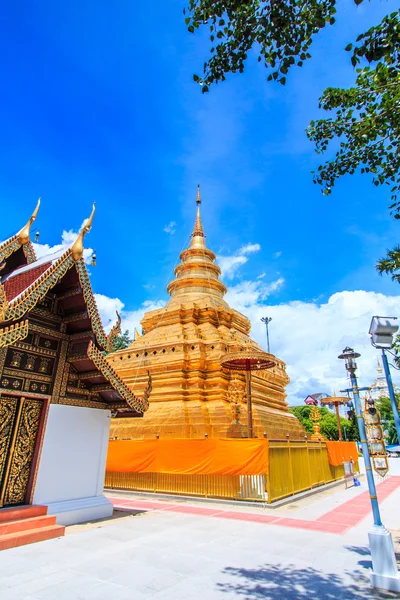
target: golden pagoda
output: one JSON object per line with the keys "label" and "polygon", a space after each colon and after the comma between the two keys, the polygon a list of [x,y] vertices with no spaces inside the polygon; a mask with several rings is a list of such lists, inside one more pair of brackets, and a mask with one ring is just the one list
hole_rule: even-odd
{"label": "golden pagoda", "polygon": [[[249,336],[251,326],[248,318],[230,307],[224,299],[227,289],[219,278],[221,271],[215,262],[216,256],[213,251],[207,248],[200,213],[201,198],[199,188],[196,196],[197,214],[189,247],[180,254],[180,263],[175,269],[175,279],[169,283],[167,290],[171,298],[164,308],[146,313],[142,321],[143,335],[135,334],[135,340],[129,348],[111,354],[108,358],[112,366],[128,386],[138,392],[146,386],[149,370],[153,384],[149,409],[142,419],[115,418],[112,422],[110,438],[123,439],[186,438],[205,438],[247,437],[247,413],[244,374],[230,371],[221,366],[220,359],[226,352],[252,349],[259,352],[261,348]],[[252,381],[253,413],[253,428],[255,437],[266,435],[271,439],[286,439],[288,433],[292,439],[304,439],[305,432],[299,421],[287,410],[285,387],[289,381],[284,362],[273,356],[275,367],[265,371],[253,372]]]}

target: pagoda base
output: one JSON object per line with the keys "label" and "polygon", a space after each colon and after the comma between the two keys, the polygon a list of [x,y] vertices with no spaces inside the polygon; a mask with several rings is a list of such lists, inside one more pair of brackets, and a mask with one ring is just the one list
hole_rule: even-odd
{"label": "pagoda base", "polygon": [[[233,422],[232,413],[233,407],[232,403],[221,401],[193,401],[187,402],[183,401],[153,402],[142,419],[134,419],[120,418],[112,419],[110,434],[111,439],[127,440],[132,439],[153,439],[157,437],[174,439],[181,438],[198,439],[206,437],[213,438],[248,438],[247,419],[247,405],[242,403],[240,409],[239,423]],[[302,426],[296,417],[290,413],[267,407],[253,404],[253,423],[254,437],[267,437],[271,439],[300,439],[304,440],[306,433]]]}

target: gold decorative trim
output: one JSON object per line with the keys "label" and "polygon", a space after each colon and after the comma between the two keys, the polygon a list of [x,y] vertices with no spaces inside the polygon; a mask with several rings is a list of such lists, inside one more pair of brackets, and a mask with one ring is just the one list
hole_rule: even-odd
{"label": "gold decorative trim", "polygon": [[75,342],[81,340],[81,339],[86,340],[88,341],[94,337],[92,332],[91,330],[87,330],[82,332],[76,333],[70,335],[69,338],[71,342]]}
{"label": "gold decorative trim", "polygon": [[28,320],[19,323],[13,324],[0,330],[0,348],[2,348],[14,344],[18,341],[26,338],[28,334],[29,325]]}
{"label": "gold decorative trim", "polygon": [[37,260],[33,245],[31,241],[30,241],[23,245],[23,251],[26,258],[28,264],[31,264]]}
{"label": "gold decorative trim", "polygon": [[137,397],[120,378],[101,353],[94,345],[91,341],[88,348],[88,356],[106,379],[110,382],[114,389],[119,393],[129,406],[139,413],[143,413],[148,409],[149,405],[148,399],[151,391],[152,381],[150,373],[148,375],[149,378],[148,385],[142,397]]}
{"label": "gold decorative trim", "polygon": [[[61,323],[62,319],[62,316],[56,314],[46,309],[36,306],[32,309],[32,315],[37,315],[46,319],[50,321],[55,321]],[[51,329],[49,329],[49,331],[54,331]]]}
{"label": "gold decorative trim", "polygon": [[80,381],[89,379],[98,378],[100,375],[98,371],[96,370],[97,371],[92,371],[82,372],[78,374],[78,378]]}
{"label": "gold decorative trim", "polygon": [[107,405],[105,403],[88,400],[82,399],[77,399],[65,397],[60,397],[58,404],[76,406],[90,408],[107,409]]}
{"label": "gold decorative trim", "polygon": [[33,503],[33,499],[36,485],[39,468],[42,451],[46,429],[49,411],[50,402],[44,402],[43,405],[42,411],[46,411],[43,417],[43,424],[40,432],[39,433],[40,437],[38,450],[36,460],[35,466],[35,470],[33,476],[32,485],[28,501],[31,505]]}
{"label": "gold decorative trim", "polygon": [[[57,403],[60,396],[63,382],[63,376],[66,369],[66,358],[69,345],[69,342],[64,339],[61,343],[61,347],[59,352],[59,356],[57,365],[53,388],[52,401],[53,403]],[[67,383],[69,372],[69,368],[66,381]]]}
{"label": "gold decorative trim", "polygon": [[68,394],[74,395],[75,394],[79,396],[88,396],[92,395],[90,390],[85,388],[81,388],[74,386],[68,385],[66,390]]}
{"label": "gold decorative trim", "polygon": [[21,342],[15,342],[15,347],[20,349],[25,350],[33,354],[48,356],[54,359],[57,355],[57,351],[45,349],[46,348],[35,347],[27,343]]}
{"label": "gold decorative trim", "polygon": [[5,348],[0,348],[0,377],[2,374],[3,370],[7,354],[7,347],[3,347]]}
{"label": "gold decorative trim", "polygon": [[41,333],[50,337],[61,339],[69,339],[68,335],[59,331],[33,323],[31,323],[30,327],[30,331],[37,333]]}
{"label": "gold decorative trim", "polygon": [[27,312],[33,309],[36,305],[46,294],[67,272],[74,264],[70,248],[58,259],[29,287],[25,290],[16,298],[10,302],[6,311],[4,320],[19,319]]}
{"label": "gold decorative trim", "polygon": [[35,380],[47,383],[51,383],[52,377],[49,375],[43,375],[30,371],[24,371],[16,369],[8,368],[4,368],[3,375],[11,377],[21,377],[26,378],[28,375],[30,380],[36,379]]}
{"label": "gold decorative trim", "polygon": [[102,349],[105,349],[107,344],[107,337],[104,331],[94,296],[89,277],[84,260],[81,258],[75,262],[79,278],[88,312],[96,338]]}
{"label": "gold decorative trim", "polygon": [[4,262],[6,259],[21,247],[21,245],[18,239],[18,233],[7,240],[0,244],[0,263]]}
{"label": "gold decorative trim", "polygon": [[43,399],[41,400],[46,399],[46,400],[51,398],[51,396],[47,394],[39,394],[31,391],[28,393],[25,391],[21,390],[21,391],[10,389],[0,387],[0,396],[3,394],[7,396],[20,397],[29,397]]}
{"label": "gold decorative trim", "polygon": [[63,324],[68,324],[77,321],[84,320],[90,317],[87,310],[83,311],[77,312],[63,317]]}

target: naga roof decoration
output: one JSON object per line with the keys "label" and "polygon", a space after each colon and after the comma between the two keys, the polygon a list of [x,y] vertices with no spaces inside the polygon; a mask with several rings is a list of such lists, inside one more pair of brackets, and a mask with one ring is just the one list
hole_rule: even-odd
{"label": "naga roof decoration", "polygon": [[98,349],[90,342],[87,353],[89,357],[102,374],[119,393],[121,396],[131,408],[141,413],[147,410],[149,405],[149,398],[152,387],[152,379],[150,374],[148,371],[148,384],[142,397],[135,396],[128,386],[125,384]]}
{"label": "naga roof decoration", "polygon": [[29,326],[28,319],[19,323],[13,324],[0,330],[0,348],[3,348],[9,345],[13,344],[26,338],[28,334],[29,330]]}
{"label": "naga roof decoration", "polygon": [[116,322],[113,326],[110,332],[107,337],[106,351],[109,353],[113,351],[115,349],[115,345],[118,337],[121,333],[121,318],[120,314],[116,310],[117,320]]}
{"label": "naga roof decoration", "polygon": [[35,251],[30,240],[30,229],[32,224],[36,219],[40,205],[40,199],[39,197],[35,210],[25,226],[16,234],[4,241],[0,243],[0,265],[15,252],[22,247],[28,265],[37,260],[36,259]]}

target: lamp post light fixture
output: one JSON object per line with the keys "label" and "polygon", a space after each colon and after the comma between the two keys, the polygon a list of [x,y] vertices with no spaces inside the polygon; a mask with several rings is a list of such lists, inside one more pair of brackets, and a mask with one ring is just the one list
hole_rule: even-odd
{"label": "lamp post light fixture", "polygon": [[391,533],[383,526],[381,519],[374,478],[372,470],[365,425],[361,407],[357,378],[355,372],[357,368],[356,359],[361,355],[347,346],[337,358],[345,360],[345,367],[349,374],[351,382],[351,390],[353,395],[362,448],[362,452],[364,460],[373,515],[374,525],[368,534],[372,561],[372,570],[370,577],[372,587],[381,588],[393,591],[400,591],[400,579],[397,567],[393,544]]}
{"label": "lamp post light fixture", "polygon": [[270,349],[269,332],[269,324],[272,320],[272,318],[270,317],[262,317],[261,320],[266,326],[267,345],[267,352],[270,353]]}
{"label": "lamp post light fixture", "polygon": [[393,337],[397,332],[400,326],[394,321],[398,321],[396,317],[385,317],[373,316],[371,322],[369,332],[371,336],[371,342],[374,347],[382,350],[382,358],[389,394],[391,405],[393,412],[396,430],[399,444],[400,444],[400,419],[395,395],[388,361],[386,351],[393,347]]}

